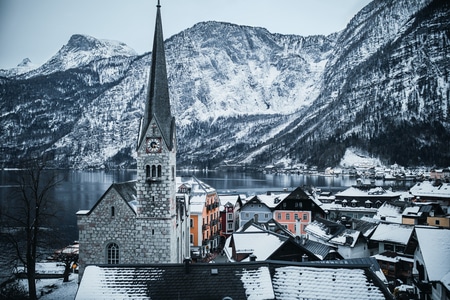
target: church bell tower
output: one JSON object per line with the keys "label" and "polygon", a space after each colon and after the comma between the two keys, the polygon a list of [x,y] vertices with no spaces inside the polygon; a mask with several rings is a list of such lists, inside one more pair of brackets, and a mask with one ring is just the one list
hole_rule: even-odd
{"label": "church bell tower", "polygon": [[160,5],[158,0],[152,55],[151,67],[144,114],[142,118],[137,145],[137,181],[136,185],[137,195],[137,208],[138,234],[146,237],[141,246],[142,250],[141,254],[145,256],[145,262],[152,263],[164,263],[179,262],[179,243],[177,235],[176,175],[176,143],[175,120],[171,113],[162,27]]}

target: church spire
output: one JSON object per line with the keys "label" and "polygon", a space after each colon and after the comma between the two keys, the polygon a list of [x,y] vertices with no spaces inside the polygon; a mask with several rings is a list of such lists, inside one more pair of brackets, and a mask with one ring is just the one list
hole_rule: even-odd
{"label": "church spire", "polygon": [[148,92],[146,100],[146,107],[138,143],[138,149],[144,140],[145,134],[152,119],[156,119],[156,122],[160,128],[164,140],[168,148],[172,150],[173,144],[174,125],[175,127],[174,119],[171,114],[169,92],[167,76],[165,55],[163,34],[160,7],[160,1],[158,0],[157,7],[157,11],[155,28],[153,44],[152,57]]}

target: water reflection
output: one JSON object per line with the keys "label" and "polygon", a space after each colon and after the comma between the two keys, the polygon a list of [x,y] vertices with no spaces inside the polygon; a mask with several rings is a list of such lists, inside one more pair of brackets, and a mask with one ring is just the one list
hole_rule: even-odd
{"label": "water reflection", "polygon": [[[51,172],[56,172],[64,179],[54,191],[53,195],[61,207],[61,220],[60,225],[64,230],[68,242],[78,239],[78,232],[76,224],[76,211],[91,209],[113,182],[122,182],[136,179],[136,170],[92,171],[57,170]],[[335,192],[355,184],[357,179],[347,176],[331,176],[296,174],[266,174],[259,172],[251,173],[229,172],[180,172],[177,176],[188,176],[193,175],[216,189],[220,193],[233,192],[250,195],[267,192],[269,190],[292,190],[299,186],[312,186]],[[10,196],[13,189],[15,172],[2,170],[0,174],[0,203],[2,209],[12,205],[14,200]],[[385,185],[391,185],[396,189],[407,190],[413,182],[385,182],[381,180],[374,183],[380,186]]]}

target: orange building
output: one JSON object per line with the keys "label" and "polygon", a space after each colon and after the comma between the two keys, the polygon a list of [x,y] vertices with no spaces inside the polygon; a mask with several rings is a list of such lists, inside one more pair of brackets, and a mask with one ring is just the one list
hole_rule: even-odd
{"label": "orange building", "polygon": [[182,177],[178,179],[179,183],[178,188],[179,193],[184,192],[189,194],[190,210],[190,235],[191,257],[195,260],[203,260],[211,250],[216,248],[219,246],[220,238],[220,224],[219,220],[220,216],[219,209],[219,198],[215,189],[201,181],[194,176],[190,177]]}

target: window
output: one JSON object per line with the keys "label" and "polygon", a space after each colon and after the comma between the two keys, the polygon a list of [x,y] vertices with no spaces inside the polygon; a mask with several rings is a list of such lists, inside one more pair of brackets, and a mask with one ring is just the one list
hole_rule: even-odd
{"label": "window", "polygon": [[286,220],[290,220],[290,213],[286,213]]}
{"label": "window", "polygon": [[269,219],[269,214],[267,212],[265,215],[265,219]]}
{"label": "window", "polygon": [[152,165],[152,172],[151,177],[156,177],[156,166],[154,165]]}
{"label": "window", "polygon": [[194,237],[191,233],[190,236],[190,243],[193,244]]}
{"label": "window", "polygon": [[282,217],[281,213],[278,213],[277,215],[277,219],[280,220],[282,219]]}
{"label": "window", "polygon": [[151,173],[150,172],[150,167],[148,164],[146,167],[146,177],[149,178]]}
{"label": "window", "polygon": [[115,243],[109,243],[107,247],[107,263],[110,264],[119,264],[119,246]]}
{"label": "window", "polygon": [[306,214],[303,214],[303,220],[308,220],[308,214],[304,213]]}
{"label": "window", "polygon": [[384,251],[394,251],[394,245],[392,244],[384,244]]}
{"label": "window", "polygon": [[440,220],[436,219],[435,221],[435,225],[440,225]]}
{"label": "window", "polygon": [[111,208],[111,216],[114,217],[115,215],[115,208],[113,205]]}
{"label": "window", "polygon": [[157,176],[160,177],[162,176],[162,169],[161,165],[158,165],[157,168]]}
{"label": "window", "polygon": [[232,223],[228,223],[227,226],[227,230],[229,231],[233,230],[233,224]]}
{"label": "window", "polygon": [[228,213],[228,215],[227,219],[229,220],[233,220],[233,214],[232,213]]}
{"label": "window", "polygon": [[194,221],[191,217],[190,222],[190,226],[191,228],[194,227]]}
{"label": "window", "polygon": [[299,219],[299,217],[297,213],[294,214],[294,219],[297,220]]}

